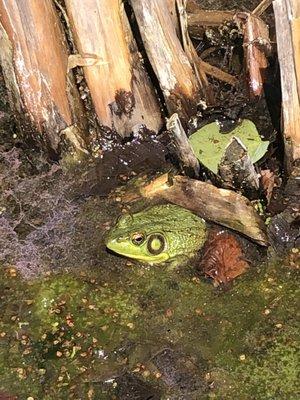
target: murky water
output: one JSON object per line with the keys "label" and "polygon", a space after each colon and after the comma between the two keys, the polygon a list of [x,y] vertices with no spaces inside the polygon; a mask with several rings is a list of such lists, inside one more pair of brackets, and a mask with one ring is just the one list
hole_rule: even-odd
{"label": "murky water", "polygon": [[289,266],[289,261],[274,262],[251,268],[249,272],[238,278],[230,290],[222,292],[197,275],[192,264],[171,272],[162,267],[148,267],[131,262],[106,252],[103,241],[103,235],[123,206],[97,197],[78,200],[76,212],[66,224],[75,226],[56,259],[40,258],[42,275],[38,278],[22,279],[13,264],[2,271],[0,287],[0,391],[24,399],[172,399],[214,399],[297,400],[300,395],[300,389],[297,377],[297,352],[300,346],[297,340],[298,286],[296,278],[297,271]]}
{"label": "murky water", "polygon": [[[161,266],[149,267],[129,261],[107,252],[104,245],[104,235],[116,218],[128,205],[92,193],[89,182],[95,180],[81,170],[67,174],[55,166],[38,175],[28,176],[22,173],[22,163],[18,163],[18,154],[10,152],[6,154],[0,172],[2,181],[0,227],[1,266],[0,289],[0,399],[6,395],[20,399],[73,399],[126,400],[182,399],[297,400],[300,395],[300,389],[297,377],[297,353],[299,346],[297,339],[298,288],[295,263],[288,259],[251,267],[247,273],[236,279],[229,290],[221,291],[197,274],[193,263],[172,272]],[[98,191],[104,190],[102,180]]]}

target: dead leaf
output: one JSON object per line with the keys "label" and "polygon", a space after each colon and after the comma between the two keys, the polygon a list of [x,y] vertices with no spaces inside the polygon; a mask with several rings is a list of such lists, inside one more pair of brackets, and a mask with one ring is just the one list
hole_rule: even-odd
{"label": "dead leaf", "polygon": [[204,252],[200,266],[204,273],[206,275],[212,278],[215,285],[226,284],[238,276],[245,272],[249,265],[244,259],[242,250],[236,238],[232,235],[226,232],[222,231],[217,232],[213,231],[210,236],[205,247]]}
{"label": "dead leaf", "polygon": [[261,183],[265,193],[268,203],[269,204],[271,199],[274,187],[276,187],[277,186],[276,181],[276,177],[274,173],[269,169],[265,170],[262,170],[260,174],[261,174]]}

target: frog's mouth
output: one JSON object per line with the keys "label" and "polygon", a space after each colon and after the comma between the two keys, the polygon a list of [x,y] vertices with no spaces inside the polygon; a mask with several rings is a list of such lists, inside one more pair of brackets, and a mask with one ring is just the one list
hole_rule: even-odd
{"label": "frog's mouth", "polygon": [[152,253],[148,254],[146,242],[145,244],[145,248],[130,246],[129,245],[127,240],[122,241],[118,238],[110,239],[112,238],[106,240],[106,247],[113,252],[117,254],[128,258],[135,259],[142,262],[153,263],[159,263],[167,261],[169,258],[168,252],[162,252],[156,255]]}

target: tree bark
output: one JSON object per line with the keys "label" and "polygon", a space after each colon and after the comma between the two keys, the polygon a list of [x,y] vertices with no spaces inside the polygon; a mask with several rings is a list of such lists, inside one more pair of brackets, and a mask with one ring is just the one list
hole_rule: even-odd
{"label": "tree bark", "polygon": [[86,144],[83,139],[82,128],[84,124],[84,119],[81,108],[80,99],[71,75],[67,73],[68,55],[60,23],[51,0],[29,0],[25,1],[15,0],[0,0],[0,60],[12,107],[15,111],[21,127],[26,127],[26,133],[30,130],[34,141],[46,146],[50,153],[57,155],[60,151],[61,135],[67,128],[69,139],[77,150],[86,152]]}
{"label": "tree bark", "polygon": [[167,108],[170,115],[177,112],[183,122],[187,122],[190,116],[196,114],[196,108],[201,96],[201,89],[188,58],[183,50],[182,46],[176,32],[176,28],[173,22],[168,3],[163,0],[153,0],[149,1],[131,0],[131,2],[149,60],[157,77],[164,96]]}
{"label": "tree bark", "polygon": [[283,132],[285,144],[285,158],[287,171],[291,173],[294,165],[300,158],[300,65],[300,5],[298,0],[275,0],[273,4],[275,16],[277,40],[278,55],[280,66],[282,97],[283,123]]}
{"label": "tree bark", "polygon": [[154,89],[143,67],[123,8],[119,0],[65,0],[66,7],[76,45],[81,57],[93,57],[96,61],[94,65],[82,67],[100,123],[110,128],[115,128],[118,133],[124,136],[129,135],[135,126],[144,124],[151,130],[158,131],[162,124],[161,113]]}

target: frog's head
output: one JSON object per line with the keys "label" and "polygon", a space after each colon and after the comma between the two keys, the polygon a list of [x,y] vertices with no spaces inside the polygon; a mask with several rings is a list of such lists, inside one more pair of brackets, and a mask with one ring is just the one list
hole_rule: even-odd
{"label": "frog's head", "polygon": [[115,226],[111,230],[106,238],[106,244],[107,248],[121,255],[144,262],[151,263],[159,263],[167,261],[169,257],[168,249],[169,245],[167,236],[161,231],[156,231],[154,226],[152,226],[151,221],[146,220],[146,221],[136,217],[137,215],[126,214],[120,217]]}
{"label": "frog's head", "polygon": [[121,216],[106,238],[106,244],[108,248],[118,254],[152,264],[170,262],[174,263],[179,261],[183,258],[189,258],[195,254],[204,243],[206,239],[206,225],[203,220],[188,210],[173,204],[166,204],[162,205],[156,205],[134,214],[128,214]]}

